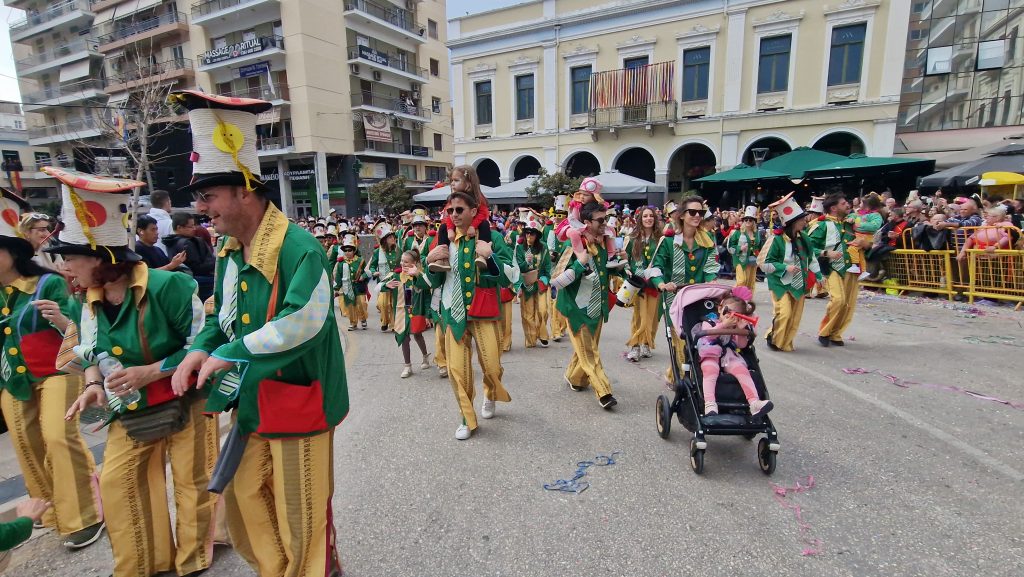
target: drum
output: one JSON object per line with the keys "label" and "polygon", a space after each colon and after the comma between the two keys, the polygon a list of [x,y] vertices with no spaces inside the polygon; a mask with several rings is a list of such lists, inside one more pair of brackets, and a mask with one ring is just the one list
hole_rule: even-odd
{"label": "drum", "polygon": [[636,296],[643,288],[643,286],[636,284],[636,279],[628,278],[624,280],[622,285],[616,294],[616,300],[618,305],[626,308],[631,307]]}

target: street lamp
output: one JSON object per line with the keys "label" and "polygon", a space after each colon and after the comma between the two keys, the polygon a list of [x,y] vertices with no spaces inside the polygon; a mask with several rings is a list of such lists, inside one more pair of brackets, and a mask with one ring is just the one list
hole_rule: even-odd
{"label": "street lamp", "polygon": [[769,149],[765,147],[760,147],[751,149],[756,168],[759,168],[764,160],[766,159]]}

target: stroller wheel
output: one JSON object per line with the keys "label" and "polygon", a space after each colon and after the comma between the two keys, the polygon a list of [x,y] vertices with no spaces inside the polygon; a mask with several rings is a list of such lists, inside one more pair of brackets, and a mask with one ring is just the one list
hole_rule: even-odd
{"label": "stroller wheel", "polygon": [[656,402],[656,419],[657,429],[660,437],[664,439],[668,438],[670,433],[672,416],[671,403],[665,395],[659,395]]}
{"label": "stroller wheel", "polygon": [[695,446],[695,440],[691,438],[690,447],[690,463],[694,472],[699,475],[703,473],[704,465],[704,457],[705,449],[697,449]]}
{"label": "stroller wheel", "polygon": [[770,450],[769,443],[767,438],[761,438],[758,443],[757,452],[759,466],[763,473],[770,475],[776,470],[776,461],[777,453]]}

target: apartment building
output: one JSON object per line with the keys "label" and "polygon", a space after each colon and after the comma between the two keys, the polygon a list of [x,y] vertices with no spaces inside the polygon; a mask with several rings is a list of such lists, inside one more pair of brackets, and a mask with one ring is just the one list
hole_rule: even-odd
{"label": "apartment building", "polygon": [[455,162],[475,164],[484,184],[495,185],[535,174],[540,167],[580,175],[616,170],[666,186],[671,194],[690,189],[695,178],[742,163],[750,165],[804,145],[841,154],[892,155],[903,59],[890,57],[904,50],[911,2],[892,0],[638,0],[634,1],[539,0],[450,20],[454,110]]}
{"label": "apartment building", "polygon": [[204,0],[191,5],[191,20],[200,87],[212,92],[270,100],[275,106],[259,118],[257,144],[264,178],[279,191],[283,210],[292,215],[323,214],[332,207],[345,214],[357,214],[367,209],[366,188],[375,181],[401,174],[412,188],[428,188],[443,178],[452,161],[444,1],[339,0],[330,2],[306,2],[271,0]]}
{"label": "apartment building", "polygon": [[56,180],[41,172],[39,168],[52,163],[49,148],[30,146],[25,117],[20,104],[13,102],[0,102],[0,179],[0,186],[18,192],[36,206],[42,206],[53,199],[57,198],[58,189]]}

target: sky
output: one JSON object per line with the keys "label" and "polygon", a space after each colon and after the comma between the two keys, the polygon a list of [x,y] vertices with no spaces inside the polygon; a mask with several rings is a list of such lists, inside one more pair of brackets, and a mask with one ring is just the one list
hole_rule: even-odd
{"label": "sky", "polygon": [[[20,95],[15,70],[8,30],[10,22],[23,18],[23,13],[5,6],[0,6],[0,100],[15,101],[20,101]],[[447,0],[447,12],[449,18],[520,3],[524,0]]]}

